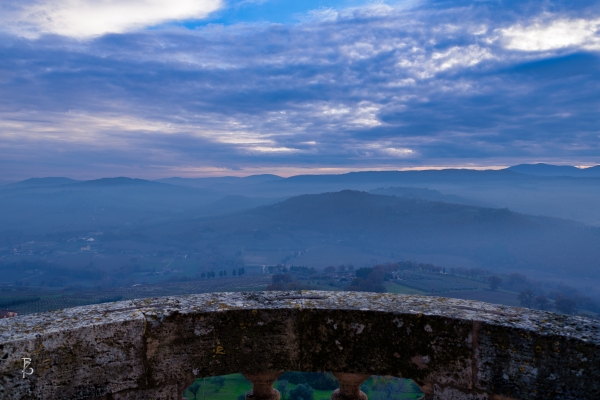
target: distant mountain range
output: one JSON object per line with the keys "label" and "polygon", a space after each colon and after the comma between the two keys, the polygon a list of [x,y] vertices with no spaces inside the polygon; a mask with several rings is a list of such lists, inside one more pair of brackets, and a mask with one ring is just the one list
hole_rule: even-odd
{"label": "distant mountain range", "polygon": [[[559,168],[556,176],[543,175],[523,172],[541,170],[543,166],[524,167],[519,165],[518,172],[511,169],[477,171],[479,170],[456,169],[413,171],[377,171],[355,172],[337,175],[301,175],[285,178],[269,175],[256,179],[252,177],[239,178],[233,183],[220,183],[213,178],[186,179],[170,180],[171,183],[191,185],[208,188],[224,194],[257,197],[283,198],[305,194],[313,194],[339,191],[348,189],[368,192],[384,188],[413,188],[413,193],[409,196],[434,200],[432,192],[422,191],[416,195],[415,189],[435,190],[439,192],[437,200],[501,208],[506,207],[519,212],[536,215],[543,215],[575,220],[594,225],[600,225],[600,209],[597,205],[600,201],[600,177],[568,176]],[[597,171],[598,167],[583,170],[587,174]],[[449,197],[443,198],[439,195],[448,196],[455,196],[451,201]]]}
{"label": "distant mountain range", "polygon": [[69,184],[76,183],[81,181],[63,177],[46,177],[42,178],[32,178],[17,182],[9,183],[10,187],[28,187],[47,186],[51,186]]}
{"label": "distant mountain range", "polygon": [[271,181],[275,181],[284,180],[285,178],[276,175],[268,174],[264,174],[260,175],[253,175],[245,177],[233,177],[229,176],[225,177],[189,178],[184,178],[176,177],[160,179],[156,181],[162,183],[200,188],[207,188],[222,191],[234,191],[239,190],[239,188]]}
{"label": "distant mountain range", "polygon": [[0,235],[7,230],[35,234],[53,232],[100,230],[119,227],[186,217],[211,216],[271,203],[279,199],[251,198],[240,195],[234,196],[204,188],[175,185],[152,181],[122,177],[82,181],[78,181],[65,178],[36,178],[0,187]]}
{"label": "distant mountain range", "polygon": [[12,181],[0,179],[0,186],[7,185],[15,182],[13,181]]}
{"label": "distant mountain range", "polygon": [[[200,188],[217,188],[221,190],[233,186],[275,186],[339,184],[384,183],[400,182],[405,183],[436,183],[442,180],[447,181],[459,181],[470,180],[474,182],[481,180],[490,181],[514,180],[518,181],[523,179],[511,174],[511,172],[528,175],[548,177],[577,177],[600,178],[600,165],[584,168],[537,163],[538,164],[520,164],[501,170],[487,170],[451,169],[415,171],[376,171],[354,172],[336,175],[297,175],[286,178],[271,174],[254,175],[243,177],[228,176],[224,177],[188,178],[177,177],[157,179],[156,182],[172,185]],[[98,185],[121,185],[148,184],[148,180],[123,177],[106,178],[84,181],[61,177],[47,177],[43,178],[32,178],[17,182],[12,182],[5,180],[0,180],[0,185],[10,185],[10,187],[25,187],[50,186],[83,183]]]}
{"label": "distant mountain range", "polygon": [[158,187],[166,187],[161,183],[142,179],[125,177],[116,177],[114,178],[104,178],[79,182],[78,181],[76,185],[79,187],[100,187],[131,186]]}
{"label": "distant mountain range", "polygon": [[562,166],[539,163],[537,164],[522,164],[510,167],[507,169],[516,172],[526,174],[544,176],[557,176],[580,177],[592,177],[596,178],[600,177],[600,165],[587,168],[579,168],[572,166]]}
{"label": "distant mountain range", "polygon": [[[511,177],[499,171],[507,171],[530,175],[561,177],[589,177],[600,178],[600,165],[586,168],[582,168],[571,166],[538,163],[536,164],[520,164],[501,170],[486,170],[452,169],[416,171],[376,171],[354,172],[336,175],[298,175],[287,178],[272,174],[262,174],[243,177],[227,176],[221,177],[183,178],[179,177],[163,178],[154,181],[174,185],[197,187],[206,187],[228,185],[248,185],[269,182],[273,183],[285,181],[296,183],[331,183],[388,182],[401,178],[415,180],[411,175],[417,176],[420,181],[431,181],[442,175],[446,178],[468,178],[472,179],[490,175],[490,172],[496,172],[493,177],[497,180]],[[0,185],[27,186],[44,186],[68,184],[84,181],[61,177],[46,177],[42,178],[31,178],[17,182],[0,179]],[[108,178],[91,180],[91,182],[117,184],[121,182],[131,184],[130,178],[122,177],[118,178]],[[141,178],[136,181],[146,181]]]}
{"label": "distant mountain range", "polygon": [[[415,171],[382,171],[358,172],[336,175],[301,175],[285,178],[275,175],[256,175],[242,178],[232,177],[208,178],[170,178],[153,181],[123,177],[79,181],[62,177],[35,178],[0,186],[0,226],[9,229],[44,231],[51,228],[59,230],[100,229],[104,226],[117,226],[124,223],[136,224],[175,218],[209,216],[247,209],[260,205],[271,204],[286,198],[307,194],[355,190],[400,197],[497,208],[507,208],[521,213],[570,219],[593,225],[600,225],[600,178],[567,176],[567,173],[576,174],[598,172],[599,166],[580,171],[576,168],[537,164],[516,166],[503,170],[487,170],[483,171],[458,169]],[[558,174],[549,176],[545,172]]]}

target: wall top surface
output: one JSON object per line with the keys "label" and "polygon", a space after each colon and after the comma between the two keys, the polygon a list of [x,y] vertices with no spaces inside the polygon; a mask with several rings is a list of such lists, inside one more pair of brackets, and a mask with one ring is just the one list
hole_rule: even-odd
{"label": "wall top surface", "polygon": [[0,343],[34,338],[39,334],[146,318],[159,320],[174,313],[183,314],[213,313],[234,310],[312,309],[317,310],[347,310],[414,315],[438,316],[457,320],[480,321],[488,324],[533,331],[546,335],[555,335],[600,344],[600,321],[577,316],[569,316],[547,312],[492,304],[475,301],[426,296],[347,292],[296,291],[292,292],[253,292],[219,293],[150,298],[78,307],[43,313],[26,315],[0,320]]}

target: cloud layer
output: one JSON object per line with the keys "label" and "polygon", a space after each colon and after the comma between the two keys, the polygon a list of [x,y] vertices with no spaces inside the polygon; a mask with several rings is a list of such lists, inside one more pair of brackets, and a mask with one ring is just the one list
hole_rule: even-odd
{"label": "cloud layer", "polygon": [[232,25],[210,24],[197,28],[171,27],[102,36],[84,41],[60,36],[42,36],[34,40],[7,32],[0,42],[0,168],[6,178],[54,174],[96,176],[131,174],[142,176],[165,176],[219,171],[326,170],[436,166],[499,165],[539,161],[580,164],[600,164],[600,30],[600,11],[595,3],[501,3],[431,2],[402,7],[382,4],[312,13],[304,22],[292,24],[243,23]]}
{"label": "cloud layer", "polygon": [[54,34],[78,38],[92,37],[108,33],[121,33],[170,21],[196,18],[201,19],[224,6],[221,0],[80,0],[25,0],[9,1],[1,7],[2,12],[4,29],[28,37],[37,37],[41,34]]}

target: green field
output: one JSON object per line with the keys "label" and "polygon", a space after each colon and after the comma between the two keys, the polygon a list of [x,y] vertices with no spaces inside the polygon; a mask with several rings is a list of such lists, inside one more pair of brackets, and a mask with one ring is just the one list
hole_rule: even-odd
{"label": "green field", "polygon": [[391,282],[385,282],[385,286],[388,292],[391,293],[397,294],[420,295],[424,295],[428,294],[424,291],[405,286]]}
{"label": "green field", "polygon": [[417,290],[424,294],[435,294],[453,291],[478,290],[488,289],[489,285],[486,281],[471,279],[460,276],[445,274],[435,274],[419,271],[402,271],[400,279],[395,282],[400,285],[412,288]]}
{"label": "green field", "polygon": [[445,297],[480,301],[497,304],[520,307],[520,303],[518,299],[518,293],[504,290],[498,290],[494,291],[488,290],[480,290],[476,291],[447,292],[438,294],[437,295],[441,297]]}
{"label": "green field", "polygon": [[[190,400],[238,400],[239,397],[250,390],[252,386],[250,382],[244,378],[241,374],[233,374],[231,375],[223,376],[224,381],[222,387],[219,387],[214,378],[198,378],[184,393],[184,397]],[[422,393],[412,381],[397,378],[383,377],[372,377],[363,384],[363,389],[371,399],[408,400],[416,400],[422,398]],[[314,390],[313,395],[313,400],[329,400],[333,391]],[[290,398],[289,393],[298,386],[287,382],[285,393],[280,400],[286,400]],[[396,393],[390,393],[390,387],[396,386]],[[280,380],[274,383],[275,388],[279,388]]]}
{"label": "green field", "polygon": [[271,280],[270,276],[266,275],[248,276],[198,280],[183,282],[173,282],[148,285],[138,285],[131,287],[120,287],[97,290],[46,290],[38,288],[17,291],[13,290],[0,292],[0,303],[11,301],[15,299],[35,298],[39,297],[39,300],[31,301],[11,306],[10,309],[20,314],[29,314],[98,303],[143,298],[203,293],[216,292],[227,292],[264,290]]}

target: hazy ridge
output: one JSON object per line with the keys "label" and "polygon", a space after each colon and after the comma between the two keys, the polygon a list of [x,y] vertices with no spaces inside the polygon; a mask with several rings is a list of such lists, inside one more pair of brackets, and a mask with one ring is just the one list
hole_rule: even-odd
{"label": "hazy ridge", "polygon": [[[159,282],[165,274],[194,276],[202,271],[247,266],[286,263],[321,268],[329,264],[352,263],[358,266],[410,258],[450,267],[462,266],[483,268],[493,271],[536,271],[569,280],[599,279],[600,239],[600,178],[532,175],[509,170],[475,171],[466,170],[361,172],[338,175],[307,175],[284,178],[272,175],[214,178],[172,178],[155,181],[122,177],[80,181],[63,178],[38,178],[0,186],[0,264],[7,266],[24,260],[62,266],[45,269],[47,274],[29,276],[17,270],[5,274],[4,283],[25,278],[29,282],[47,282],[51,276],[58,276],[57,285],[74,281],[60,276],[110,277],[111,286],[124,284],[132,277],[151,276],[150,281]],[[549,169],[562,175],[563,169]]]}

